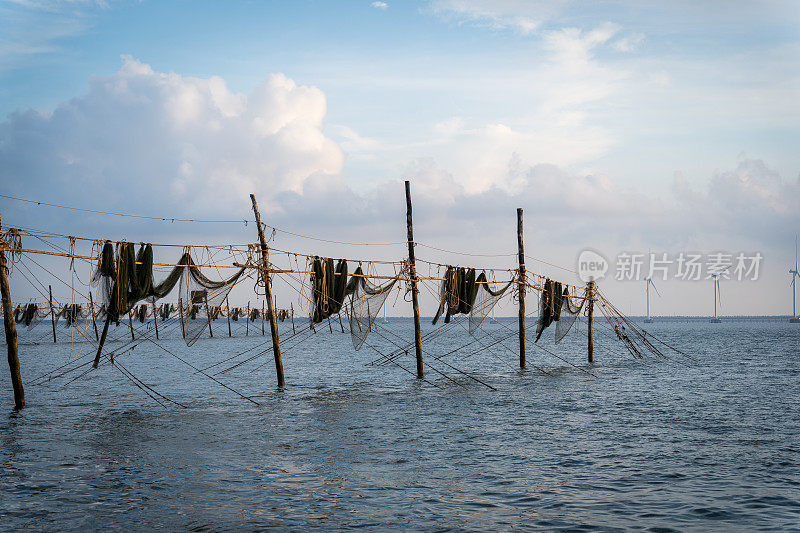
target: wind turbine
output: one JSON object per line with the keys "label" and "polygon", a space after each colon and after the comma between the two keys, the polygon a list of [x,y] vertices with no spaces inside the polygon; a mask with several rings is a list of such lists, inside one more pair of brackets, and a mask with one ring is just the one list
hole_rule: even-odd
{"label": "wind turbine", "polygon": [[717,315],[717,302],[719,301],[721,308],[721,293],[719,287],[719,278],[720,274],[712,274],[711,276],[714,282],[714,316],[710,322],[715,323],[722,323],[721,319]]}
{"label": "wind turbine", "polygon": [[789,270],[789,272],[792,276],[792,280],[791,285],[792,285],[793,307],[793,317],[789,321],[795,323],[800,323],[800,318],[799,320],[797,316],[796,305],[796,297],[795,282],[796,278],[800,273],[798,273],[798,261],[797,240],[796,236],[795,243],[795,253],[796,257],[794,270]]}
{"label": "wind turbine", "polygon": [[645,277],[646,285],[647,309],[647,316],[643,323],[652,323],[654,322],[650,314],[650,295],[649,291],[651,284],[660,298],[661,296],[651,277]]}

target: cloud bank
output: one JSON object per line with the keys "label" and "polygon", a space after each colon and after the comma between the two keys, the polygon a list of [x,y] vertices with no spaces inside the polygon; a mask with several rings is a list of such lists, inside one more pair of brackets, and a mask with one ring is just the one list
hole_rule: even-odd
{"label": "cloud bank", "polygon": [[[750,244],[781,242],[797,232],[800,209],[800,183],[782,178],[763,161],[742,159],[738,168],[711,176],[707,190],[690,185],[678,174],[669,197],[656,198],[621,185],[602,173],[569,169],[571,150],[577,162],[591,160],[593,153],[603,153],[603,139],[592,149],[592,129],[570,143],[492,123],[472,130],[457,119],[437,126],[436,140],[417,150],[429,154],[410,158],[392,175],[376,176],[370,188],[355,191],[347,185],[345,157],[347,151],[380,153],[383,147],[357,139],[357,132],[340,146],[325,134],[326,98],[320,88],[301,86],[282,74],[270,74],[247,95],[231,92],[221,78],[201,79],[160,72],[135,59],[126,56],[118,73],[92,79],[86,93],[59,104],[52,112],[29,110],[11,114],[0,126],[0,174],[4,193],[51,202],[160,216],[237,219],[249,217],[248,193],[255,192],[265,213],[275,222],[315,234],[359,233],[359,240],[397,240],[397,220],[403,219],[402,177],[413,180],[417,223],[431,239],[440,239],[448,247],[498,249],[491,235],[506,231],[515,208],[522,206],[533,220],[534,233],[541,244],[569,243],[573,247],[598,241],[618,246],[644,245],[706,245],[719,235],[731,235]],[[551,35],[554,48],[569,56],[566,66],[586,61],[591,47],[609,40],[617,31],[611,26],[584,33]],[[581,94],[552,105],[567,110],[600,96]]]}
{"label": "cloud bank", "polygon": [[253,191],[268,201],[264,206],[267,211],[278,209],[270,200],[285,192],[301,192],[304,184],[312,176],[324,181],[340,175],[345,157],[339,147],[322,133],[326,108],[325,95],[317,88],[300,86],[282,74],[271,74],[248,95],[232,93],[221,78],[200,79],[159,72],[131,57],[124,57],[121,69],[112,75],[92,79],[87,93],[60,104],[51,113],[29,110],[12,114],[0,127],[0,174],[7,191],[24,196],[56,195],[66,203],[84,204],[87,196],[107,205],[126,205],[183,216],[193,213],[218,216],[229,212]]}

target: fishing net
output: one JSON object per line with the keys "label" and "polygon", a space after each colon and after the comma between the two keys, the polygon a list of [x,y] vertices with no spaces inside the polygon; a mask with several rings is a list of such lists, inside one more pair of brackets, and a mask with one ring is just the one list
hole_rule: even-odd
{"label": "fishing net", "polygon": [[556,323],[555,332],[555,343],[559,344],[571,329],[581,313],[585,299],[569,295],[568,288],[565,288],[562,300],[562,304],[559,318]]}
{"label": "fishing net", "polygon": [[312,274],[310,279],[313,302],[312,323],[318,323],[331,316],[340,312],[348,292],[347,261],[340,258],[334,269],[334,259],[314,257],[311,267]]}
{"label": "fishing net", "polygon": [[502,289],[497,289],[498,284],[490,284],[486,278],[485,273],[481,273],[476,280],[477,292],[469,314],[469,333],[473,335],[479,330],[485,319],[511,286],[515,280],[509,281]]}
{"label": "fishing net", "polygon": [[352,341],[355,350],[359,350],[366,340],[381,309],[397,281],[397,277],[382,285],[374,285],[365,278],[360,267],[358,267],[348,283],[347,290],[350,294],[350,299],[345,308],[349,323]]}
{"label": "fishing net", "polygon": [[44,318],[49,316],[49,308],[47,309],[39,308],[36,303],[32,302],[24,305],[18,305],[14,312],[14,320],[17,324],[21,324],[29,331],[34,328],[39,321]]}
{"label": "fishing net", "polygon": [[214,281],[206,277],[194,263],[187,249],[159,283],[154,283],[153,253],[151,244],[141,245],[137,254],[133,244],[125,242],[117,244],[116,252],[111,241],[105,241],[92,282],[98,287],[102,306],[108,319],[118,321],[120,316],[135,310],[141,322],[145,321],[149,312],[147,305],[134,309],[137,303],[144,300],[152,303],[167,296],[179,282],[178,309],[180,313],[183,336],[188,346],[192,345],[216,316],[233,286],[239,281],[247,266],[240,268],[231,278],[221,281]]}
{"label": "fishing net", "polygon": [[562,283],[546,279],[545,283],[541,292],[539,306],[539,316],[537,324],[536,338],[534,342],[538,342],[544,330],[548,327],[555,321],[559,321],[563,298],[562,287]]}
{"label": "fishing net", "polygon": [[209,330],[209,335],[213,335],[211,328],[211,321],[217,317],[220,309],[232,289],[241,278],[244,268],[241,269],[228,280],[218,281],[213,281],[202,274],[189,258],[189,265],[183,269],[180,279],[178,297],[178,305],[183,331],[183,335],[187,346],[191,346],[198,340],[205,330]]}

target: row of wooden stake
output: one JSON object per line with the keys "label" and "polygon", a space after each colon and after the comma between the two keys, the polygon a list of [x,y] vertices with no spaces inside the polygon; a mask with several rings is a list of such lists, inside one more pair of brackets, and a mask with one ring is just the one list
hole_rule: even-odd
{"label": "row of wooden stake", "polygon": [[[7,266],[5,252],[0,248],[0,291],[2,298],[5,331],[9,365],[16,409],[22,408],[25,404],[24,391],[20,371],[16,326],[12,308]],[[412,207],[410,181],[405,181],[407,217],[408,264],[412,298],[416,363],[416,375],[420,380],[424,378],[419,302],[418,278],[416,269],[414,247]],[[525,311],[526,273],[524,260],[523,229],[523,209],[517,208],[517,231],[519,274],[519,360],[520,368],[524,369],[526,365]],[[272,297],[272,283],[268,270],[262,276],[264,287],[278,388],[286,386],[275,310]],[[594,282],[590,281],[587,288],[588,312],[588,362],[593,363],[593,320]],[[252,208],[255,216],[263,265],[269,265],[268,256],[269,252],[264,234],[257,203],[255,196],[251,193]],[[111,319],[109,314],[105,322],[93,365],[96,369],[99,362]],[[54,342],[56,338],[55,319],[51,316]],[[92,313],[94,328],[97,336],[97,324]],[[52,311],[52,290],[50,289],[50,305]],[[131,334],[133,337],[133,326],[131,317]],[[230,318],[228,318],[228,327],[230,336]],[[156,324],[156,337],[158,333]]]}

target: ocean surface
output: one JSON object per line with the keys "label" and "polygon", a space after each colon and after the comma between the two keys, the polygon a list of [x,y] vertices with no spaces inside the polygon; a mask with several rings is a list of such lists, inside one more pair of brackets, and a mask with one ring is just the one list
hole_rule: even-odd
{"label": "ocean surface", "polygon": [[[633,358],[598,321],[594,365],[586,364],[586,325],[579,324],[558,347],[548,329],[536,347],[529,331],[528,370],[518,370],[516,319],[501,319],[474,341],[463,318],[426,338],[426,382],[413,378],[413,348],[388,365],[368,364],[414,338],[410,319],[381,320],[359,352],[336,321],[293,336],[289,322],[280,323],[287,387],[278,391],[269,338],[261,335],[260,323],[234,323],[232,339],[223,320],[213,324],[214,338],[203,337],[190,349],[181,341],[180,326],[162,324],[158,344],[143,339],[154,334],[149,324],[131,351],[128,324],[112,327],[108,348],[117,351],[115,362],[88,372],[94,347],[60,324],[54,346],[49,321],[21,333],[20,353],[28,407],[15,413],[5,362],[0,373],[0,530],[77,530],[93,529],[248,530],[264,529],[531,530],[750,531],[800,530],[800,325],[779,321],[664,320],[642,327],[692,357],[665,350],[664,357]],[[47,379],[35,379],[66,364]]]}

